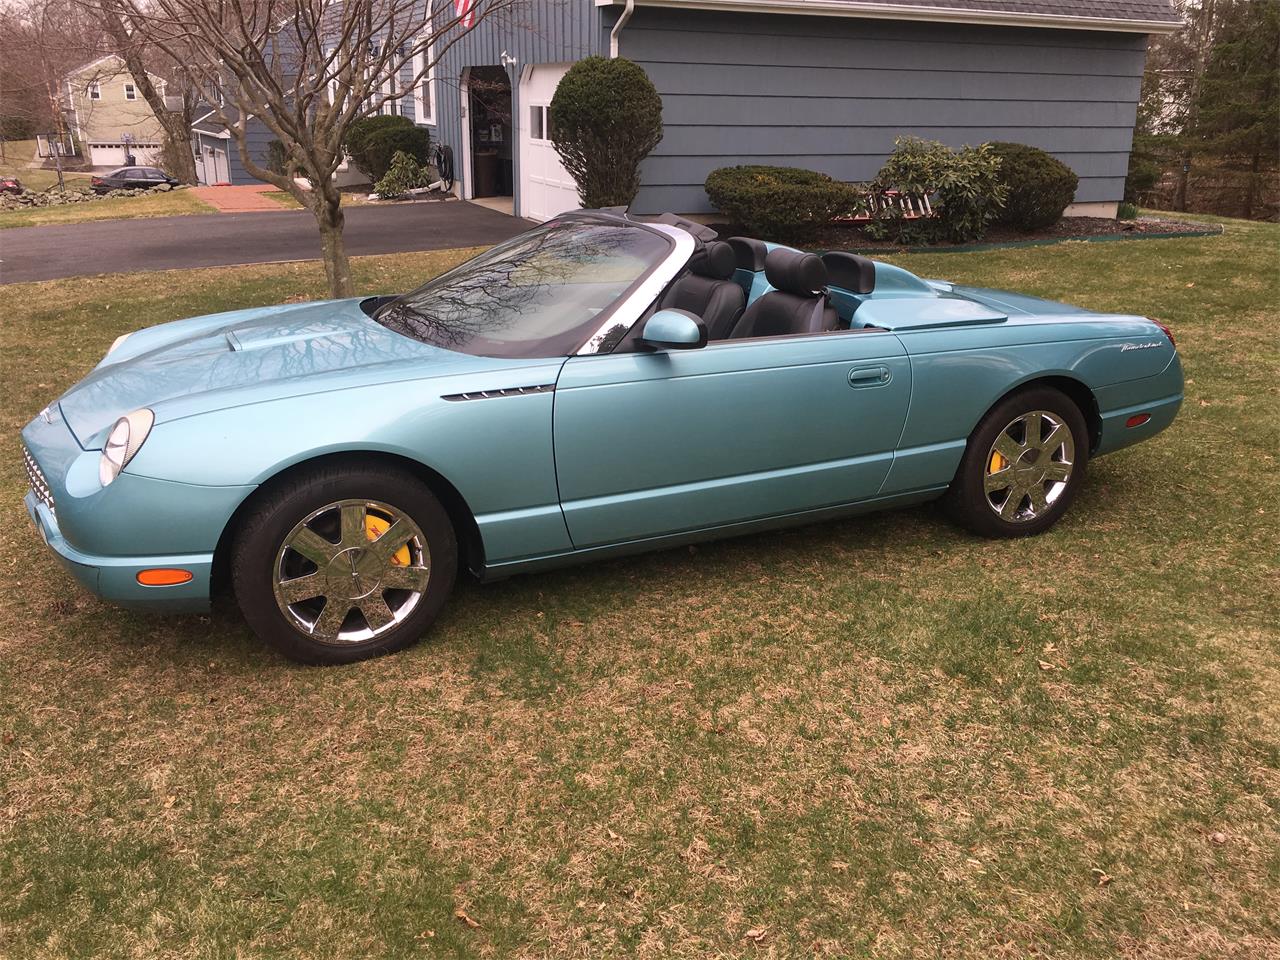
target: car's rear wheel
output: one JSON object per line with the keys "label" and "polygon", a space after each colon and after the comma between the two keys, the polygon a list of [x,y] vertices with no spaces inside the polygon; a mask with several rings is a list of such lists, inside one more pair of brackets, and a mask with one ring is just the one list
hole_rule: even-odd
{"label": "car's rear wheel", "polygon": [[322,467],[288,479],[269,492],[244,519],[233,545],[231,573],[237,600],[248,623],[262,639],[293,660],[317,664],[349,663],[401,649],[419,638],[437,617],[457,577],[457,540],[448,514],[428,487],[412,475],[391,467],[334,466]]}
{"label": "car's rear wheel", "polygon": [[1053,388],[1031,388],[1006,398],[988,412],[970,438],[962,463],[945,499],[953,518],[975,532],[988,537],[1016,537],[1038,534],[1056,523],[1065,513],[1084,478],[1089,449],[1089,435],[1083,415],[1071,399]]}

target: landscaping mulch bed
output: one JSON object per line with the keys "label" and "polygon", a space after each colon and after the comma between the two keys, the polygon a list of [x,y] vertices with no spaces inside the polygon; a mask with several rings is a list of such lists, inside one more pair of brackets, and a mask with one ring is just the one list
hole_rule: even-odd
{"label": "landscaping mulch bed", "polygon": [[[833,224],[813,236],[804,246],[813,249],[848,249],[866,251],[900,252],[906,250],[937,252],[956,250],[978,249],[991,245],[1049,243],[1073,239],[1086,240],[1139,238],[1144,236],[1165,237],[1172,235],[1202,235],[1221,232],[1221,226],[1154,217],[1142,217],[1129,221],[1092,217],[1065,217],[1046,229],[1029,232],[998,224],[989,229],[982,241],[968,244],[940,244],[912,247],[906,247],[868,238],[860,224]],[[741,225],[712,222],[711,226],[723,237],[749,235]]]}
{"label": "landscaping mulch bed", "polygon": [[1148,234],[1175,234],[1184,233],[1201,235],[1210,231],[1220,232],[1220,228],[1211,225],[1151,217],[1142,217],[1135,220],[1125,221],[1094,217],[1064,217],[1052,226],[1032,233],[1025,233],[1004,225],[997,225],[989,230],[983,242],[993,243],[1051,239],[1068,239],[1110,236],[1126,236]]}

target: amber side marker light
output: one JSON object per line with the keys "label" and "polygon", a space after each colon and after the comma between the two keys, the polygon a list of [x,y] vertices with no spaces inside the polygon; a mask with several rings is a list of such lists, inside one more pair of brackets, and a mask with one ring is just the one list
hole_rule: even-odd
{"label": "amber side marker light", "polygon": [[1138,414],[1128,418],[1126,422],[1126,428],[1132,428],[1140,426],[1150,421],[1151,417],[1149,414]]}
{"label": "amber side marker light", "polygon": [[170,568],[156,568],[140,571],[135,578],[140,584],[148,586],[162,586],[177,585],[189,582],[193,579],[193,574],[186,570]]}

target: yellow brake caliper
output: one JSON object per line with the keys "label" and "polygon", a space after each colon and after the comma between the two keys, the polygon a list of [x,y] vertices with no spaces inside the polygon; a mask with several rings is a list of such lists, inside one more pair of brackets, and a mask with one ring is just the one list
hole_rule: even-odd
{"label": "yellow brake caliper", "polygon": [[989,465],[989,474],[994,474],[1005,468],[1009,462],[997,451],[993,451]]}
{"label": "yellow brake caliper", "polygon": [[[375,541],[390,528],[390,522],[372,514],[366,514],[366,536],[369,541]],[[410,553],[407,543],[392,556],[391,561],[394,565],[406,566],[410,565]]]}

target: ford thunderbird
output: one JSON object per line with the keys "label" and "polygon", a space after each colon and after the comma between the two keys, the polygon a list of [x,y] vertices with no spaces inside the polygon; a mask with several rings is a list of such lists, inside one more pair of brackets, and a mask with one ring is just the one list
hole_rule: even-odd
{"label": "ford thunderbird", "polygon": [[87,376],[37,415],[22,433],[30,488],[25,504],[40,536],[75,579],[109,601],[162,612],[205,609],[214,593],[229,588],[256,634],[291,658],[314,663],[348,662],[402,648],[430,628],[463,568],[484,580],[570,563],[942,498],[956,521],[983,537],[1039,534],[1060,520],[1083,482],[1088,460],[1148,439],[1171,424],[1182,400],[1183,376],[1172,335],[1151,318],[1103,314],[1013,293],[920,278],[896,266],[841,252],[817,255],[752,238],[718,239],[708,228],[670,215],[643,221],[615,211],[582,211],[552,219],[403,294],[242,310],[167,323],[121,336]]}

